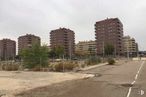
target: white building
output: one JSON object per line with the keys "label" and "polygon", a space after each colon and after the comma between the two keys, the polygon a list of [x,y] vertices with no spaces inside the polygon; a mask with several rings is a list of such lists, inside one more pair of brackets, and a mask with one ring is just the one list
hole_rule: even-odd
{"label": "white building", "polygon": [[89,41],[78,41],[80,42],[76,44],[75,50],[76,54],[87,55],[91,55],[89,54],[95,55],[96,53],[96,42],[91,40]]}
{"label": "white building", "polygon": [[129,54],[129,56],[136,56],[138,52],[138,45],[135,40],[136,39],[129,37],[131,36],[126,36],[123,38],[124,50],[125,55]]}

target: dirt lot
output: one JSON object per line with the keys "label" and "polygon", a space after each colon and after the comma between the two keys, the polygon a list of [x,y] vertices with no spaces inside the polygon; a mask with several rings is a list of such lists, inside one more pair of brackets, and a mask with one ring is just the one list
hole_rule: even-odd
{"label": "dirt lot", "polygon": [[[98,67],[83,71],[79,72],[82,73],[95,74],[95,76],[91,78],[87,79],[81,79],[69,81],[67,81],[60,83],[50,85],[33,89],[32,89],[28,91],[22,92],[16,95],[16,97],[125,97],[127,94],[129,87],[122,86],[132,81],[135,74],[135,72],[139,66],[139,63],[142,63],[138,61],[128,61],[130,62],[125,61],[123,62],[119,62],[114,65],[106,65]],[[139,97],[138,95],[137,97]],[[136,87],[137,89],[137,86]]]}
{"label": "dirt lot", "polygon": [[81,79],[86,76],[85,74],[71,73],[63,73],[47,72],[17,72],[19,71],[15,72],[12,72],[0,71],[0,97],[13,97],[13,94],[20,93],[20,92],[29,90],[35,88],[42,87],[47,85],[51,85],[52,84],[61,82],[69,80],[80,79]]}

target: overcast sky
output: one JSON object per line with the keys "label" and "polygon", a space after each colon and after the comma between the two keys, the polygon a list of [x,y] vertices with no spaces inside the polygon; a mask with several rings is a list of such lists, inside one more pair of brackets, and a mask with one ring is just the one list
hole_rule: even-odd
{"label": "overcast sky", "polygon": [[27,33],[36,35],[41,37],[42,41],[42,43],[46,43],[49,44],[49,32],[54,29],[56,29],[60,27],[64,27],[69,28],[75,32],[76,40],[76,44],[78,41],[87,40],[94,40],[95,38],[94,25],[96,21],[102,20],[108,18],[106,17],[113,18],[117,17],[120,19],[124,26],[124,35],[129,35],[132,37],[134,37],[139,44],[139,48],[142,50],[146,50],[146,1],[144,0],[0,0],[0,39],[5,38],[9,38],[15,40],[17,40],[18,37]]}

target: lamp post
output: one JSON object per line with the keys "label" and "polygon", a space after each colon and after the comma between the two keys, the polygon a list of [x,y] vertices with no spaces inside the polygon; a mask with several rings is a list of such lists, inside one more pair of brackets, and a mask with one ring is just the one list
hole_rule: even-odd
{"label": "lamp post", "polygon": [[127,44],[127,58],[129,61],[129,49]]}
{"label": "lamp post", "polygon": [[105,52],[105,44],[103,40],[103,58],[104,60]]}
{"label": "lamp post", "polygon": [[63,55],[63,73],[64,71],[64,53]]}
{"label": "lamp post", "polygon": [[71,44],[71,39],[69,42],[69,47],[70,59],[70,61],[72,57],[72,53]]}
{"label": "lamp post", "polygon": [[95,57],[97,57],[97,48],[95,46]]}
{"label": "lamp post", "polygon": [[117,54],[117,49],[115,44],[114,50],[115,54],[115,58],[118,57]]}

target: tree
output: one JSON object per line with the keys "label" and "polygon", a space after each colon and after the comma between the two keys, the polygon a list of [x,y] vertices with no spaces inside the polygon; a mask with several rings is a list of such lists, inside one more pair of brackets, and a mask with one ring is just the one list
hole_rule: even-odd
{"label": "tree", "polygon": [[111,44],[106,44],[104,48],[105,55],[109,55],[108,56],[113,54],[114,52],[114,46]]}
{"label": "tree", "polygon": [[48,54],[49,57],[52,58],[56,57],[56,53],[54,49],[53,49],[49,51]]}
{"label": "tree", "polygon": [[43,67],[47,67],[48,65],[48,54],[47,56],[48,49],[46,45],[40,46],[39,44],[35,44],[33,45],[31,46],[33,47],[25,49],[21,51],[20,55],[23,60],[24,64],[24,67],[31,69],[39,67],[39,68]]}
{"label": "tree", "polygon": [[49,57],[53,58],[58,57],[59,59],[62,55],[63,57],[64,52],[64,48],[61,46],[56,46],[58,47],[54,47],[49,53]]}
{"label": "tree", "polygon": [[61,46],[57,46],[59,47],[56,47],[55,51],[58,58],[60,58],[64,53],[64,48]]}
{"label": "tree", "polygon": [[21,59],[20,55],[16,55],[15,57],[15,61],[20,61]]}

